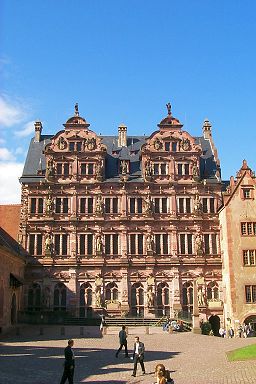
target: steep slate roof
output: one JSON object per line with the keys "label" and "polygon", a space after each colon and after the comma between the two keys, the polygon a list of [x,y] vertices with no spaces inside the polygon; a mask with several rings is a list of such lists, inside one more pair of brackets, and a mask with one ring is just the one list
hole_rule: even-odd
{"label": "steep slate roof", "polygon": [[[120,181],[118,170],[118,163],[119,159],[130,160],[130,175],[128,181],[143,181],[140,165],[140,148],[146,141],[147,137],[143,136],[127,137],[127,147],[118,147],[118,136],[100,136],[103,144],[105,144],[107,148],[106,163],[106,179],[104,182],[116,182]],[[54,135],[42,135],[40,142],[35,142],[33,137],[31,140],[22,175],[20,179],[20,183],[31,183],[38,182],[42,179],[44,179],[44,175],[37,175],[40,169],[44,172],[46,168],[45,156],[44,156],[43,152],[45,145],[49,143]],[[204,137],[195,137],[196,144],[201,144],[203,152],[200,163],[200,173],[204,179],[211,179],[211,182],[218,182],[215,176],[215,174],[217,167],[213,152],[209,140],[204,139]]]}
{"label": "steep slate roof", "polygon": [[26,252],[20,245],[20,244],[11,237],[4,229],[0,227],[0,246],[2,246],[8,249],[9,251],[22,259],[23,259],[23,256],[25,256]]}

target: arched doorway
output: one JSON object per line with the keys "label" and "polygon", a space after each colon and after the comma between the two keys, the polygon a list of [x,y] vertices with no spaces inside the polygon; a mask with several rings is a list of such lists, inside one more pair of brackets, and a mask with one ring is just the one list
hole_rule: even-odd
{"label": "arched doorway", "polygon": [[17,310],[16,297],[15,292],[12,296],[11,309],[11,324],[15,324],[16,323],[17,315]]}
{"label": "arched doorway", "polygon": [[66,311],[66,287],[63,283],[59,283],[55,285],[54,292],[54,311]]}
{"label": "arched doorway", "polygon": [[213,315],[209,317],[209,321],[211,325],[212,331],[214,335],[215,336],[219,336],[220,323],[220,319],[218,315]]}
{"label": "arched doorway", "polygon": [[193,283],[192,281],[188,281],[184,283],[182,289],[182,312],[179,314],[182,318],[189,319],[191,318],[191,315],[193,311]]}
{"label": "arched doorway", "polygon": [[92,317],[92,289],[91,284],[87,282],[88,283],[83,283],[80,287],[80,317]]}
{"label": "arched doorway", "polygon": [[141,317],[145,316],[144,315],[144,288],[142,284],[138,282],[139,283],[134,283],[131,288],[131,312],[132,316]]}
{"label": "arched doorway", "polygon": [[169,298],[169,287],[167,283],[166,282],[162,282],[157,285],[157,316],[168,316],[170,315]]}
{"label": "arched doorway", "polygon": [[244,322],[246,325],[250,325],[250,331],[252,332],[249,332],[251,337],[252,334],[254,336],[256,333],[256,315],[251,315],[247,317],[246,317],[244,321]]}

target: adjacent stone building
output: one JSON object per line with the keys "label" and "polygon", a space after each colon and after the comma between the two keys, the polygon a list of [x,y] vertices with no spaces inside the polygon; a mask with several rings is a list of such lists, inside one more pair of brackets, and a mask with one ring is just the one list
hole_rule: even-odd
{"label": "adjacent stone building", "polygon": [[227,326],[231,325],[235,327],[243,321],[256,323],[256,218],[256,181],[255,174],[248,166],[244,159],[241,169],[237,173],[236,178],[231,177],[225,193],[223,195],[223,206],[220,210],[219,214],[221,231],[221,242],[223,270],[224,316]]}
{"label": "adjacent stone building", "polygon": [[202,136],[192,137],[183,127],[177,118],[172,116],[170,104],[167,104],[168,113],[148,137],[127,135],[127,126],[119,125],[117,136],[100,136],[90,129],[90,124],[80,115],[76,104],[74,114],[64,125],[64,129],[51,135],[43,135],[41,122],[35,122],[35,136],[31,141],[23,173],[20,180],[22,187],[22,200],[20,234],[20,242],[28,252],[24,308],[30,311],[67,311],[73,316],[87,317],[102,314],[113,316],[129,315],[151,317],[191,313],[193,304],[193,281],[198,280],[198,299],[201,316],[222,315],[222,271],[219,232],[218,210],[222,203],[220,165],[216,149],[213,142],[209,120],[204,122]]}

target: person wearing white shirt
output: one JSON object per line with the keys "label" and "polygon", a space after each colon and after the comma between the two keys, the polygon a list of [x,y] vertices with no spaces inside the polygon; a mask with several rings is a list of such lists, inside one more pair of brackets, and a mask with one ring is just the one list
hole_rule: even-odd
{"label": "person wearing white shirt", "polygon": [[142,373],[145,374],[144,357],[144,353],[145,349],[144,344],[140,341],[138,336],[136,336],[135,339],[133,355],[134,365],[133,372],[132,376],[136,377],[137,365],[139,361],[142,371]]}

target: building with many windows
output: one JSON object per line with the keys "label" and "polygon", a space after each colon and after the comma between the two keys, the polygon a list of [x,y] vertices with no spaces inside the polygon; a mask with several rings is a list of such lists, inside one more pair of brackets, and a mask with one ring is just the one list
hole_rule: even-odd
{"label": "building with many windows", "polygon": [[168,113],[148,137],[127,135],[127,126],[119,125],[117,136],[100,136],[90,129],[90,124],[80,115],[76,104],[74,114],[64,125],[64,129],[52,135],[43,135],[41,122],[35,122],[35,136],[31,141],[21,180],[22,188],[22,200],[20,234],[20,241],[29,254],[26,280],[24,308],[30,311],[67,311],[74,316],[86,317],[104,313],[111,316],[129,315],[151,317],[166,315],[173,316],[180,312],[187,314],[192,313],[193,301],[193,281],[198,280],[198,299],[201,316],[205,318],[215,314],[221,315],[223,310],[222,270],[219,233],[218,210],[222,203],[219,159],[213,142],[209,120],[204,122],[202,136],[194,137],[184,130],[178,119],[172,116],[170,104],[167,104]]}
{"label": "building with many windows", "polygon": [[232,176],[226,191],[223,195],[223,206],[219,213],[221,232],[221,243],[223,267],[224,318],[229,320],[229,322],[236,327],[239,323],[248,322],[256,323],[256,218],[256,180],[254,172],[248,166],[244,159],[241,169],[237,172],[236,179]]}

